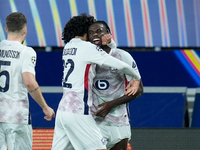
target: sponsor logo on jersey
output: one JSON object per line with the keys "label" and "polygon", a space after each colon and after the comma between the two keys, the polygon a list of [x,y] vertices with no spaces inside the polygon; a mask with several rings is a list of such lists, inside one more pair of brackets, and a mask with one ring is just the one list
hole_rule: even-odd
{"label": "sponsor logo on jersey", "polygon": [[20,57],[20,52],[19,51],[9,50],[0,50],[0,57],[5,58],[14,58],[19,59]]}
{"label": "sponsor logo on jersey", "polygon": [[76,55],[77,49],[78,48],[68,48],[63,50],[63,55]]}

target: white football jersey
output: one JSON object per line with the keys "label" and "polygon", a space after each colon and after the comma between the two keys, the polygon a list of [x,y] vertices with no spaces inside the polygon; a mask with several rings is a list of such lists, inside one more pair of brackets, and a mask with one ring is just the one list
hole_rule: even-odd
{"label": "white football jersey", "polygon": [[34,50],[31,48],[21,44],[21,43],[17,41],[13,41],[3,40],[0,44],[0,122],[14,123],[19,124],[28,124],[29,118],[29,107],[28,94],[27,89],[24,83],[22,73],[25,72],[29,72],[35,75],[36,54]]}
{"label": "white football jersey", "polygon": [[[96,65],[96,75],[94,78],[92,90],[93,90],[93,103],[95,107],[96,106],[105,102],[114,100],[115,99],[119,98],[124,95],[126,84],[127,86],[127,81],[129,81],[133,78],[122,73],[120,72],[115,68],[111,68],[109,67]],[[123,104],[119,106],[118,106],[111,110],[111,112],[103,119],[100,117],[94,116],[95,119],[98,124],[107,125],[111,125],[120,126],[129,124],[129,122],[127,110],[127,104]],[[123,50],[119,49],[111,49],[110,54],[112,56],[128,64],[133,67],[135,71],[139,72],[135,61],[129,53]],[[92,110],[92,113],[97,111],[94,106]]]}
{"label": "white football jersey", "polygon": [[119,68],[120,64],[123,66],[122,64],[128,65],[116,59],[107,53],[97,46],[89,42],[84,41],[78,38],[74,38],[69,42],[65,45],[62,58],[63,60],[63,68],[64,66],[62,83],[63,89],[63,96],[59,104],[58,108],[61,112],[62,111],[80,114],[85,114],[85,115],[89,114],[89,109],[92,105],[92,88],[93,78],[95,75],[95,64],[101,65],[105,63],[104,62],[110,66],[115,66],[113,67]]}
{"label": "white football jersey", "polygon": [[80,114],[88,114],[88,110],[89,108],[92,104],[92,100],[90,99],[91,95],[91,91],[92,81],[95,74],[94,69],[94,62],[100,65],[104,64],[102,63],[109,58],[109,55],[107,54],[101,49],[97,46],[88,42],[82,40],[78,38],[74,38],[69,42],[65,45],[62,58],[63,60],[63,68],[64,66],[63,73],[62,85],[63,87],[63,96],[59,104],[58,110]]}

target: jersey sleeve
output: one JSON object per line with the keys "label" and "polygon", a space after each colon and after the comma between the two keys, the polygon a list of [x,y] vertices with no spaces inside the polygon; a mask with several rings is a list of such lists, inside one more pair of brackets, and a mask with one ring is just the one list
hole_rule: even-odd
{"label": "jersey sleeve", "polygon": [[138,72],[130,66],[124,62],[115,58],[112,56],[108,54],[102,49],[99,47],[92,44],[92,46],[88,47],[88,52],[89,53],[85,54],[85,58],[86,56],[89,63],[95,63],[99,65],[105,65],[109,67],[115,68],[124,73],[125,74],[132,76],[135,80],[139,80],[141,78],[139,72]]}
{"label": "jersey sleeve", "polygon": [[88,63],[94,63],[100,65],[101,65],[109,58],[109,54],[108,54],[102,49],[100,47],[90,43],[88,45],[88,49],[86,54],[85,52],[85,58],[87,58],[86,61],[87,59]]}
{"label": "jersey sleeve", "polygon": [[116,49],[117,47],[115,42],[112,38],[111,41],[109,44],[106,45],[112,49]]}
{"label": "jersey sleeve", "polygon": [[[123,52],[123,56],[122,54],[123,58],[122,56],[122,61],[126,63],[131,66],[132,66],[132,68],[136,71],[134,72],[138,72],[138,75],[139,73],[140,75],[139,70],[135,61],[133,58],[128,52],[124,51]],[[127,80],[129,81],[133,78],[131,76],[127,75],[126,76]]]}
{"label": "jersey sleeve", "polygon": [[136,80],[140,80],[141,78],[141,77],[138,71],[137,71],[131,67],[131,66],[124,62],[118,59],[117,59],[110,55],[109,59],[106,60],[103,65],[105,65],[109,67],[115,68],[127,75],[131,76],[132,77]]}
{"label": "jersey sleeve", "polygon": [[22,69],[22,73],[25,72],[29,72],[35,75],[35,71],[36,59],[36,52],[31,48],[27,48],[25,51],[25,53],[23,57],[25,58],[23,58]]}

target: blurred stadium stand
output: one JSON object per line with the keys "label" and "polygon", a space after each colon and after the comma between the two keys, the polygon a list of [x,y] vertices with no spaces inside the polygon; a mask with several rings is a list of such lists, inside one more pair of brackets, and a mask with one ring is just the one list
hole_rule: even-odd
{"label": "blurred stadium stand", "polygon": [[66,23],[72,16],[81,14],[82,13],[87,13],[94,16],[98,20],[103,20],[107,22],[110,27],[113,38],[119,47],[129,48],[130,47],[137,47],[143,49],[145,48],[158,50],[161,48],[168,49],[172,47],[177,48],[187,48],[194,49],[200,47],[200,0],[186,0],[166,1],[150,0],[152,1],[140,0],[85,0],[51,0],[47,1],[35,0],[28,0],[10,1],[0,0],[0,40],[6,39],[5,24],[5,20],[6,16],[15,11],[21,12],[26,15],[28,22],[27,26],[28,28],[28,34],[25,43],[27,45],[35,47],[63,47],[64,43],[61,39],[63,29]]}

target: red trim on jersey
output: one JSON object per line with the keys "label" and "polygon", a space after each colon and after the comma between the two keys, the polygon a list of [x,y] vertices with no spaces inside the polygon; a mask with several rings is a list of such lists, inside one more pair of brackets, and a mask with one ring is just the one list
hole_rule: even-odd
{"label": "red trim on jersey", "polygon": [[83,99],[84,103],[84,115],[88,115],[89,114],[87,100],[88,102],[88,97],[89,83],[88,84],[89,80],[89,71],[91,64],[87,64],[85,71],[84,84],[84,95]]}
{"label": "red trim on jersey", "polygon": [[89,71],[91,64],[87,64],[85,72],[84,82],[84,86],[88,91],[88,86],[90,85],[88,85]]}
{"label": "red trim on jersey", "polygon": [[127,87],[128,83],[126,76],[125,79],[125,87]]}

